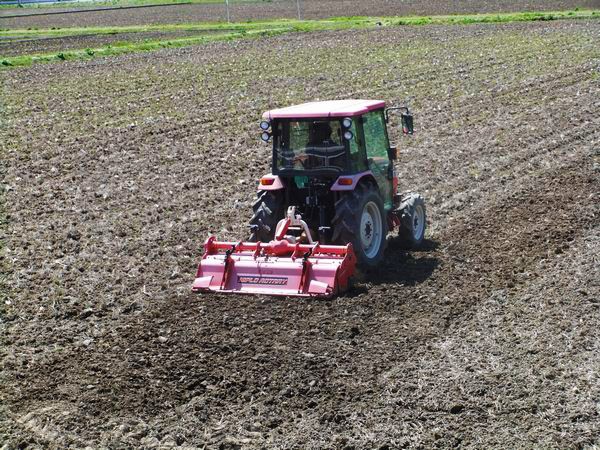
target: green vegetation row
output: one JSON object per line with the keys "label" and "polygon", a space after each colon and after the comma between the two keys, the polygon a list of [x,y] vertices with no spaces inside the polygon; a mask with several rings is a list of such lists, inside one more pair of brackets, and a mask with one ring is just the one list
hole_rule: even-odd
{"label": "green vegetation row", "polygon": [[316,20],[302,20],[282,19],[266,21],[253,21],[234,23],[207,23],[154,25],[111,27],[64,28],[15,30],[0,30],[0,37],[24,39],[100,35],[112,35],[156,32],[165,33],[186,32],[192,36],[139,41],[123,41],[97,48],[78,49],[44,54],[32,54],[10,57],[0,57],[0,66],[6,68],[25,66],[42,62],[89,59],[94,57],[118,55],[126,53],[187,46],[217,41],[270,36],[291,32],[306,32],[349,29],[357,29],[392,26],[455,25],[486,23],[500,23],[534,21],[577,19],[600,19],[600,10],[573,10],[556,12],[532,12],[462,15],[399,17],[347,17]]}

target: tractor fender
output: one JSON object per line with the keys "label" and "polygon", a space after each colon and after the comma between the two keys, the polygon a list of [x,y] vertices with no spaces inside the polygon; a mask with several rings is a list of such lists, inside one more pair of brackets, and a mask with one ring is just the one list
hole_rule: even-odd
{"label": "tractor fender", "polygon": [[371,170],[352,175],[345,175],[338,177],[331,187],[331,191],[353,191],[358,185],[361,180],[366,180],[372,181],[377,185],[376,181]]}
{"label": "tractor fender", "polygon": [[283,182],[279,176],[271,174],[267,174],[262,177],[259,181],[257,191],[272,191],[286,188]]}

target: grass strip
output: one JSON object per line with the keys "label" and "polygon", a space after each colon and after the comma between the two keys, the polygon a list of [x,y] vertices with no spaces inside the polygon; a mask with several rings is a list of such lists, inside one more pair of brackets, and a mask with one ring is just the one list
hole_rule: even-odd
{"label": "grass strip", "polygon": [[345,17],[317,20],[298,20],[286,19],[232,23],[215,22],[211,23],[153,25],[114,27],[96,27],[24,30],[0,30],[0,37],[8,38],[12,37],[22,39],[48,37],[70,37],[74,36],[158,32],[164,33],[175,32],[184,32],[213,33],[209,35],[167,38],[139,42],[124,41],[101,47],[73,50],[42,54],[31,54],[9,57],[0,57],[0,68],[10,68],[30,65],[35,63],[70,60],[79,60],[142,51],[150,51],[163,48],[174,48],[200,44],[216,41],[272,36],[290,32],[306,32],[349,29],[357,29],[390,26],[459,25],[485,23],[499,23],[578,19],[600,19],[600,10],[574,10],[555,12],[533,12],[463,15],[396,17]]}
{"label": "grass strip", "polygon": [[237,32],[255,30],[295,26],[301,26],[306,22],[311,28],[318,25],[310,22],[322,22],[326,26],[335,26],[336,20],[303,21],[280,19],[279,20],[265,21],[231,23],[217,22],[207,22],[187,24],[172,24],[140,25],[113,27],[77,27],[61,28],[39,29],[0,29],[0,37],[10,37],[14,36],[23,37],[37,37],[41,36],[64,37],[95,34],[111,34],[145,32],[180,32],[235,31]]}
{"label": "grass strip", "polygon": [[21,29],[0,29],[0,37],[45,35],[60,36],[72,36],[82,34],[108,34],[142,32],[208,31],[228,30],[233,31],[252,30],[269,28],[290,27],[305,31],[310,31],[324,29],[334,29],[346,27],[356,28],[373,26],[410,25],[493,23],[546,20],[577,19],[587,19],[596,17],[600,15],[600,10],[571,10],[573,11],[505,13],[462,15],[427,16],[403,16],[371,17],[356,16],[311,20],[281,19],[261,21],[251,21],[230,23],[222,22],[207,22],[180,24],[167,24],[97,27],[78,27],[39,29],[35,28]]}
{"label": "grass strip", "polygon": [[280,29],[260,30],[238,33],[215,34],[208,36],[196,36],[173,39],[150,40],[142,42],[119,42],[99,48],[90,48],[74,50],[68,50],[56,53],[33,55],[24,55],[0,59],[0,68],[8,68],[31,65],[35,63],[40,63],[56,61],[79,60],[83,60],[106,56],[112,56],[135,52],[149,51],[167,48],[175,48],[201,44],[216,41],[224,41],[244,38],[261,37],[266,37],[293,31],[285,27]]}

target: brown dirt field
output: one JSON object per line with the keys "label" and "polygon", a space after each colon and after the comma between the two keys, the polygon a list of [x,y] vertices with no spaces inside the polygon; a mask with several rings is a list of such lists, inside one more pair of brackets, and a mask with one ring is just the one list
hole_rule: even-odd
{"label": "brown dirt field", "polygon": [[[461,14],[495,12],[538,11],[563,10],[578,8],[600,8],[600,0],[431,0],[427,1],[405,0],[302,0],[302,17],[308,19],[342,16],[429,15]],[[189,4],[124,10],[88,11],[82,13],[11,18],[2,18],[3,15],[15,15],[15,9],[0,9],[0,28],[15,29],[35,27],[40,28],[61,27],[106,26],[117,26],[155,24],[184,23],[207,21],[226,21],[226,10],[223,4]],[[239,21],[281,18],[297,18],[297,11],[295,1],[281,1],[250,3],[231,3],[231,21]],[[17,10],[19,14],[37,14],[41,10]],[[49,12],[58,12],[53,7]]]}
{"label": "brown dirt field", "polygon": [[[296,448],[586,448],[600,445],[600,285],[600,116],[600,21],[499,25],[410,27],[288,35],[5,71],[1,96],[5,116],[2,165],[8,222],[5,234],[9,295],[1,315],[0,436],[9,448],[67,447]],[[385,99],[394,104],[408,102],[415,112],[417,134],[411,138],[394,137],[404,152],[397,166],[404,188],[421,192],[427,200],[430,224],[426,249],[407,253],[392,239],[382,269],[366,275],[349,294],[329,301],[190,294],[200,244],[210,232],[226,239],[244,238],[257,178],[267,171],[270,150],[259,142],[258,120],[263,109],[309,100],[352,97]]]}
{"label": "brown dirt field", "polygon": [[189,36],[199,36],[203,34],[209,34],[199,31],[193,32],[144,32],[109,34],[96,34],[62,37],[42,37],[37,39],[18,37],[14,39],[10,39],[0,40],[0,58],[21,55],[41,54],[90,48],[96,48],[108,45],[114,45],[123,42],[140,42],[146,40],[174,39]]}

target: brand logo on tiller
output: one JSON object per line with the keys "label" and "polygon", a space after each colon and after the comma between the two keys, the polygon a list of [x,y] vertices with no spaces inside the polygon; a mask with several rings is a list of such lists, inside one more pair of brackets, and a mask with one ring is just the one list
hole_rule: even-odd
{"label": "brand logo on tiller", "polygon": [[275,285],[286,285],[288,279],[285,277],[275,277],[253,276],[237,276],[238,283],[247,284],[252,284]]}

